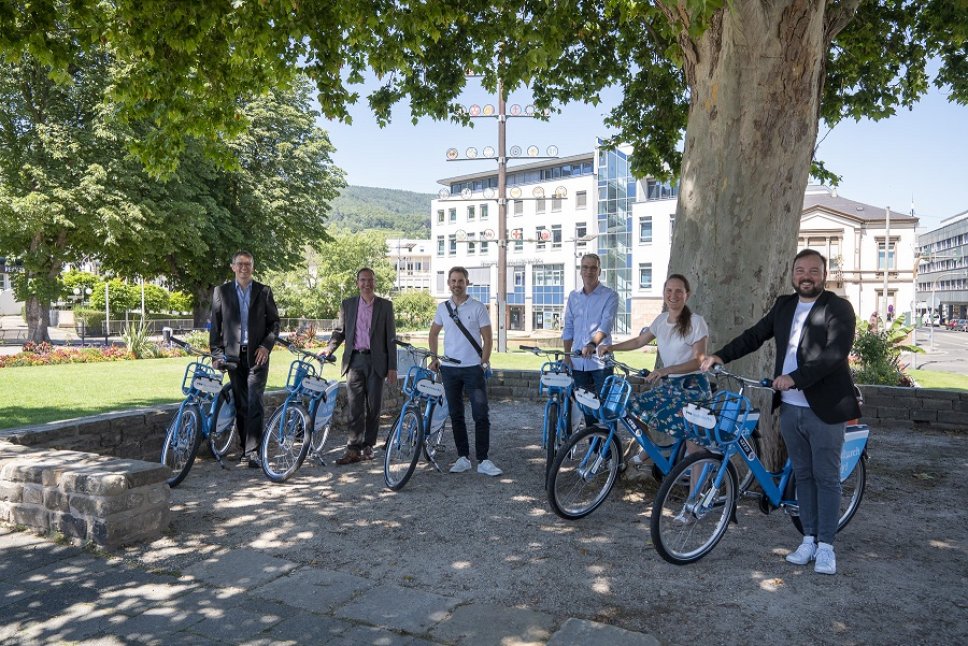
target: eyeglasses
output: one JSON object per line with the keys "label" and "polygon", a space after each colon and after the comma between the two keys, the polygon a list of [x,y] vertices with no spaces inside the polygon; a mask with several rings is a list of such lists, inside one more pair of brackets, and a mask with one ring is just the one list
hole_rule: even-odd
{"label": "eyeglasses", "polygon": [[253,264],[252,262],[240,262],[236,261],[233,265],[239,268],[250,268],[254,265]]}

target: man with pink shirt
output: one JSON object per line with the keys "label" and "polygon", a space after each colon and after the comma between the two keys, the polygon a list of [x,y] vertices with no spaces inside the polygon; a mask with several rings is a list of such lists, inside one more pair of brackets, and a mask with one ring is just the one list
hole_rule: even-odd
{"label": "man with pink shirt", "polygon": [[373,448],[377,440],[384,380],[393,384],[397,379],[396,349],[393,344],[395,329],[392,302],[375,295],[375,274],[371,268],[361,268],[355,278],[360,295],[345,299],[341,305],[337,325],[326,348],[319,354],[324,357],[329,356],[345,341],[346,345],[342,357],[342,374],[346,376],[349,414],[349,438],[344,455],[335,461],[337,465],[345,465],[373,458]]}

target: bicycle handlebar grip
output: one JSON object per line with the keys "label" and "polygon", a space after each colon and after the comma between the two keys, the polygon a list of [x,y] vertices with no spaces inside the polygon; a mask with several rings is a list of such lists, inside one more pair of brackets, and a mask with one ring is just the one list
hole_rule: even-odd
{"label": "bicycle handlebar grip", "polygon": [[767,378],[764,378],[759,381],[759,385],[763,387],[772,387],[772,380],[771,380]]}
{"label": "bicycle handlebar grip", "polygon": [[534,346],[520,345],[519,344],[519,349],[524,350],[531,352],[536,352],[539,348]]}
{"label": "bicycle handlebar grip", "polygon": [[409,343],[396,338],[393,338],[393,343],[399,346],[404,347],[411,347],[411,344]]}
{"label": "bicycle handlebar grip", "polygon": [[188,343],[173,336],[172,336],[168,338],[171,342],[180,347],[185,348],[189,347]]}
{"label": "bicycle handlebar grip", "polygon": [[335,363],[336,359],[334,355],[330,354],[324,357],[323,357],[319,355],[316,356],[322,361],[326,363]]}

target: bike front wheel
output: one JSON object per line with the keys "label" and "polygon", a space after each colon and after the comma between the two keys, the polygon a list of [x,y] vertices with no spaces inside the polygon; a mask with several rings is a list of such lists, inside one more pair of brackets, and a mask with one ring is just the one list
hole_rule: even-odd
{"label": "bike front wheel", "polygon": [[262,468],[267,478],[274,482],[284,482],[300,467],[309,451],[311,426],[308,412],[302,404],[291,403],[280,407],[274,412],[264,430],[260,450]]}
{"label": "bike front wheel", "polygon": [[227,384],[222,389],[216,402],[213,417],[213,429],[209,436],[209,443],[212,453],[218,458],[224,457],[231,449],[233,439],[235,435],[236,408],[231,384]]}
{"label": "bike front wheel", "polygon": [[[865,451],[861,456],[852,472],[841,482],[842,490],[839,509],[840,513],[838,521],[837,532],[841,531],[852,519],[861,503],[866,485],[866,469],[867,455]],[[797,530],[802,534],[803,526],[799,515],[792,515],[791,519]],[[793,484],[795,490],[795,480]]]}
{"label": "bike front wheel", "polygon": [[717,488],[715,481],[723,465],[723,457],[706,451],[700,451],[686,456],[664,479],[653,504],[651,523],[651,537],[656,550],[664,560],[679,565],[695,562],[710,552],[722,538],[734,513],[737,493],[736,476],[732,465],[728,465],[721,483]]}
{"label": "bike front wheel", "polygon": [[573,520],[585,517],[603,503],[616,482],[623,455],[618,439],[606,429],[593,426],[575,434],[557,453],[547,481],[547,494],[550,505],[556,514],[565,519]]}
{"label": "bike front wheel", "polygon": [[544,421],[544,426],[543,435],[545,442],[546,453],[545,476],[545,485],[547,489],[549,476],[551,471],[558,448],[558,424],[560,404],[556,401],[552,401],[547,405]]}
{"label": "bike front wheel", "polygon": [[167,429],[160,461],[171,470],[171,476],[166,480],[171,489],[179,485],[187,475],[192,466],[197,454],[202,437],[200,412],[196,406],[186,406],[175,414]]}
{"label": "bike front wheel", "polygon": [[392,490],[397,491],[403,488],[413,473],[419,459],[424,438],[423,421],[419,411],[415,406],[407,405],[402,411],[400,416],[388,435],[384,457],[384,478],[386,486]]}

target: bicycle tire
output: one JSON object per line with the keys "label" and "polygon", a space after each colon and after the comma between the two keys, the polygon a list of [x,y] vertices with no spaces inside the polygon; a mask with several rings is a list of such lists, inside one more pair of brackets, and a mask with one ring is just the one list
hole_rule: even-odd
{"label": "bicycle tire", "polygon": [[[557,452],[547,483],[547,496],[551,507],[558,516],[568,520],[575,520],[587,516],[604,502],[616,482],[622,460],[622,449],[617,438],[606,429],[591,426],[576,434]],[[584,501],[586,489],[591,500]]]}
{"label": "bicycle tire", "polygon": [[412,404],[407,404],[388,434],[384,455],[384,478],[386,486],[393,491],[398,491],[404,487],[412,475],[421,454],[424,437],[423,421],[419,410]]}
{"label": "bicycle tire", "polygon": [[[856,513],[862,501],[866,485],[866,469],[867,455],[865,450],[854,469],[842,483],[842,491],[837,531],[839,533],[850,521]],[[791,520],[798,531],[803,535],[803,527],[799,515],[791,515]],[[792,489],[795,492],[795,479],[791,475]]]}
{"label": "bicycle tire", "polygon": [[551,469],[557,452],[559,439],[558,432],[558,424],[560,404],[553,400],[547,406],[544,421],[543,437],[545,441],[546,457],[544,476],[545,487],[547,490]]}
{"label": "bicycle tire", "polygon": [[162,464],[171,469],[172,474],[166,481],[170,488],[174,488],[182,482],[190,470],[196,458],[202,437],[200,413],[196,405],[189,405],[176,412],[168,426],[160,460]]}
{"label": "bicycle tire", "polygon": [[[446,420],[436,429],[432,429],[424,433],[423,452],[427,460],[433,464],[437,464],[437,457],[443,453],[446,449],[444,439],[448,421]],[[431,421],[434,416],[431,415]]]}
{"label": "bicycle tire", "polygon": [[[650,531],[653,544],[661,557],[669,563],[683,565],[697,561],[709,553],[719,542],[727,530],[735,511],[737,490],[736,477],[732,464],[728,464],[721,492],[714,491],[710,488],[723,463],[722,456],[705,450],[687,455],[667,476],[660,487],[653,504]],[[707,509],[703,504],[708,498],[713,504]]]}
{"label": "bicycle tire", "polygon": [[[216,458],[223,458],[231,449],[233,439],[236,433],[234,395],[230,384],[226,384],[219,393],[213,413],[213,427],[208,439],[211,452]],[[226,404],[230,404],[233,414],[231,420],[221,420],[224,425],[220,425],[221,415]]]}
{"label": "bicycle tire", "polygon": [[[275,409],[265,428],[260,446],[260,454],[262,470],[268,479],[273,482],[284,482],[299,469],[308,453],[311,440],[309,435],[311,431],[309,414],[301,403],[293,402]],[[281,419],[284,412],[286,419]]]}
{"label": "bicycle tire", "polygon": [[325,464],[322,454],[332,426],[331,422],[326,424],[320,429],[315,429],[315,413],[311,422],[312,432],[310,446],[310,453],[316,461],[321,466]]}

